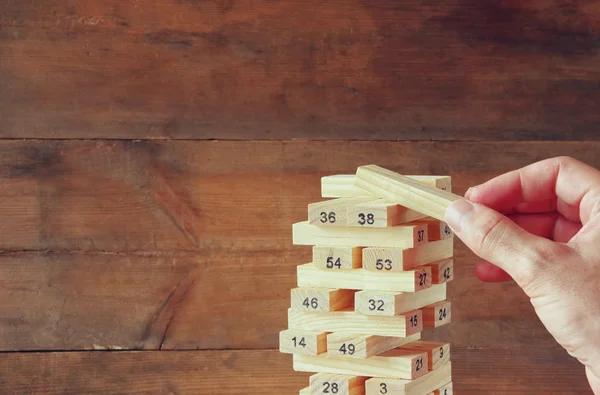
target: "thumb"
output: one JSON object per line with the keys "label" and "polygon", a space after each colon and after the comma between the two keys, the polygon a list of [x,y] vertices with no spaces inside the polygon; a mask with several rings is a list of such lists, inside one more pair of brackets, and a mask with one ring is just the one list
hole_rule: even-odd
{"label": "thumb", "polygon": [[525,289],[538,277],[548,263],[547,261],[558,255],[556,251],[557,245],[549,240],[532,234],[526,231],[504,215],[483,205],[463,199],[459,199],[451,204],[446,211],[445,220],[458,238],[479,257],[501,268],[513,278],[519,286]]}

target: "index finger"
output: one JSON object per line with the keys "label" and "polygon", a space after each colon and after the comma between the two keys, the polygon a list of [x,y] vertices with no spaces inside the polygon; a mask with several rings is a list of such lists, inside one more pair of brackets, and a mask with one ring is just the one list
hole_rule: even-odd
{"label": "index finger", "polygon": [[557,157],[540,161],[516,170],[501,175],[471,189],[465,194],[465,198],[484,205],[501,212],[521,212],[522,208],[527,207],[530,213],[536,205],[547,207],[549,201],[557,200],[556,209],[567,218],[573,221],[579,221],[585,224],[592,214],[596,198],[600,197],[600,171],[588,165],[569,157]]}

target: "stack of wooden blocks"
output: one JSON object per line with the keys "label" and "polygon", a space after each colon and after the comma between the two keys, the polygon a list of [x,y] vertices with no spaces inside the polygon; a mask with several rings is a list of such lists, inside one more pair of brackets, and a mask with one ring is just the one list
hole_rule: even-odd
{"label": "stack of wooden blocks", "polygon": [[313,246],[313,262],[297,266],[297,288],[291,289],[291,306],[288,311],[288,328],[280,333],[280,352],[293,354],[294,371],[313,373],[308,387],[300,390],[300,394],[405,395],[452,394],[452,380],[449,343],[423,340],[423,332],[450,323],[452,307],[447,299],[447,283],[453,279],[453,234],[443,220],[444,211],[450,203],[460,197],[451,193],[451,179],[447,176],[404,176],[374,165],[359,167],[354,175],[333,175],[322,178],[322,198],[331,198],[308,206],[308,220],[293,225],[293,244]]}

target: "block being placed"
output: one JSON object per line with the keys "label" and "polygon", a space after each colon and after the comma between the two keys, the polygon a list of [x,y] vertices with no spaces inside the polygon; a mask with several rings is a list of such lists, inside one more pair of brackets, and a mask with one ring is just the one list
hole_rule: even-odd
{"label": "block being placed", "polygon": [[338,289],[359,290],[375,290],[405,292],[416,292],[432,287],[431,268],[425,267],[421,267],[411,270],[402,272],[386,273],[368,271],[364,269],[356,269],[332,271],[326,271],[316,268],[312,263],[297,265],[297,283],[299,287],[329,287]]}
{"label": "block being placed", "polygon": [[357,312],[368,315],[372,315],[391,316],[403,314],[410,311],[417,310],[429,305],[439,302],[445,301],[447,295],[446,284],[441,284],[416,292],[399,292],[364,290],[356,292],[354,305]]}
{"label": "block being placed", "polygon": [[288,308],[288,325],[289,329],[316,331],[347,333],[354,334],[356,333],[395,337],[407,337],[423,331],[424,325],[422,311],[419,310],[400,315],[390,317],[384,316],[369,316],[355,312],[351,309],[327,313],[317,312],[305,312]]}
{"label": "block being placed", "polygon": [[328,334],[327,339],[327,352],[329,356],[343,356],[351,358],[359,358],[363,359],[380,354],[393,349],[413,342],[421,339],[421,332],[407,337],[395,337],[371,335],[361,335],[336,332]]}
{"label": "block being placed", "polygon": [[390,247],[411,248],[428,242],[428,237],[427,232],[428,228],[426,224],[401,225],[393,227],[379,228],[337,227],[327,227],[309,224],[308,221],[293,223],[293,244],[297,245],[344,246],[356,247],[357,246],[371,246]]}
{"label": "block being placed", "polygon": [[428,358],[427,353],[416,351],[395,349],[382,354],[365,359],[354,359],[323,354],[318,356],[309,356],[297,354],[293,355],[293,367],[295,371],[310,372],[316,372],[374,377],[402,378],[400,379],[414,380],[428,373]]}
{"label": "block being placed", "polygon": [[362,267],[362,247],[326,246],[313,246],[313,260],[312,262],[315,267],[321,269],[350,269]]}
{"label": "block being placed", "polygon": [[[327,198],[351,197],[358,196],[373,196],[368,192],[355,186],[355,174],[341,174],[322,177],[321,182],[321,193],[322,197]],[[452,191],[451,182],[451,177],[447,176],[420,176],[414,175],[408,177],[436,188],[450,192]]]}
{"label": "block being placed", "polygon": [[429,393],[444,386],[452,380],[452,366],[450,361],[441,368],[436,370],[430,371],[426,374],[416,379],[412,380],[378,377],[374,377],[367,380],[365,384],[366,390],[366,395],[379,395],[383,394],[390,395],[421,395]]}
{"label": "block being placed", "polygon": [[318,373],[310,376],[310,386],[311,394],[326,394],[349,395],[365,395],[365,382],[367,377],[349,375],[325,373]]}
{"label": "block being placed", "polygon": [[291,290],[291,308],[306,311],[328,312],[340,310],[354,305],[354,295],[355,291],[344,289],[321,288],[315,287],[298,287]]}
{"label": "block being placed", "polygon": [[311,355],[318,355],[327,352],[327,332],[316,331],[296,330],[288,329],[280,332],[279,341],[279,349],[281,353]]}
{"label": "block being placed", "polygon": [[450,192],[444,191],[375,165],[360,166],[357,170],[354,185],[378,197],[398,204],[442,221],[445,219],[445,212],[447,208],[453,201],[463,198]]}
{"label": "block being placed", "polygon": [[411,248],[375,247],[369,247],[362,249],[362,267],[369,271],[388,272],[396,272],[405,271],[444,259],[452,257],[454,252],[453,239],[444,239],[446,240],[431,241],[415,247]]}
{"label": "block being placed", "polygon": [[425,307],[421,309],[423,313],[424,327],[427,328],[436,328],[447,324],[451,322],[451,303],[448,301],[443,301]]}

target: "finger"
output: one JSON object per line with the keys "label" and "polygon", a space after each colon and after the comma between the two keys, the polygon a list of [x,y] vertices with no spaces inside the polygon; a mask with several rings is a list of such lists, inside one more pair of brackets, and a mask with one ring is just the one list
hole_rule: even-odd
{"label": "finger", "polygon": [[565,205],[579,208],[574,211],[561,211],[566,207],[559,205],[558,210],[566,217],[573,221],[580,221],[585,224],[591,217],[593,213],[593,201],[589,196],[597,196],[600,189],[600,171],[574,159],[566,157],[559,157],[541,161],[499,176],[485,183],[472,188],[464,195],[467,199],[482,204],[500,212],[507,212],[524,203],[531,203],[545,201],[558,198],[563,201]]}
{"label": "finger", "polygon": [[548,262],[541,258],[541,254],[548,256],[558,255],[553,253],[559,244],[528,232],[507,217],[483,205],[462,199],[453,202],[446,211],[445,220],[457,237],[478,256],[485,260],[494,264],[507,273],[521,286],[525,288],[531,283]]}
{"label": "finger", "polygon": [[478,278],[482,281],[487,282],[503,282],[512,281],[512,277],[505,271],[501,269],[497,266],[491,263],[487,262],[483,262],[475,266],[475,273]]}
{"label": "finger", "polygon": [[581,224],[569,220],[560,214],[556,213],[516,214],[507,215],[509,218],[523,229],[537,236],[546,238],[557,242],[566,243],[581,229]]}

